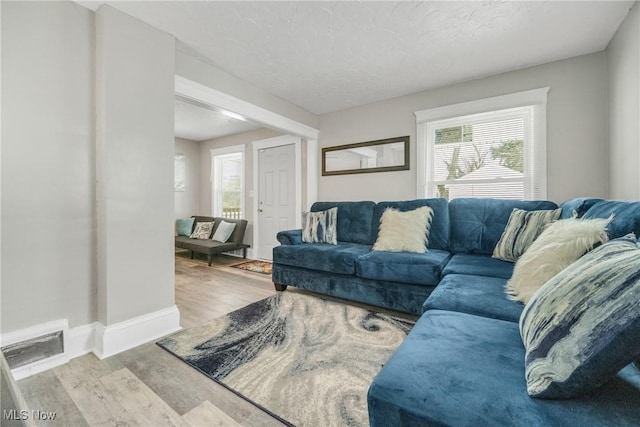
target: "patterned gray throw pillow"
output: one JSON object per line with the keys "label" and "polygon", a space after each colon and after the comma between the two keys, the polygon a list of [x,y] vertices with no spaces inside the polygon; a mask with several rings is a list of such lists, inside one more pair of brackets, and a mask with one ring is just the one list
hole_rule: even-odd
{"label": "patterned gray throw pillow", "polygon": [[633,234],[606,243],[588,253],[551,279],[540,288],[525,308],[520,319],[520,331],[526,351],[526,372],[527,390],[531,396],[545,398],[569,398],[589,392],[603,384],[625,366],[640,359],[640,293],[640,246]]}
{"label": "patterned gray throw pillow", "polygon": [[325,211],[315,212],[305,212],[303,215],[303,220],[302,241],[306,243],[320,243],[337,244],[337,207]]}
{"label": "patterned gray throw pillow", "polygon": [[201,222],[197,223],[193,232],[190,236],[191,238],[200,239],[209,239],[211,235],[212,229],[213,231],[214,222]]}
{"label": "patterned gray throw pillow", "polygon": [[561,209],[529,211],[514,208],[510,216],[506,227],[499,241],[494,249],[493,258],[499,259],[512,262],[516,262],[519,258],[541,233],[546,225],[558,219],[561,213]]}

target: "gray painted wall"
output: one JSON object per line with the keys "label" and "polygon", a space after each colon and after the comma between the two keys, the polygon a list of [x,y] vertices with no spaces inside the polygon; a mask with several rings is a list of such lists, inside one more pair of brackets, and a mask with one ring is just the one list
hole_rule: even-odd
{"label": "gray painted wall", "polygon": [[174,110],[175,42],[173,37],[104,4],[96,12],[96,59],[97,151],[98,301],[98,321],[107,326],[169,307],[174,306],[174,191]]}
{"label": "gray painted wall", "polygon": [[94,13],[72,2],[2,2],[2,186],[1,331],[3,333],[66,317],[72,327],[87,324],[95,320],[96,295],[95,214],[94,83],[93,53],[94,49]]}
{"label": "gray painted wall", "polygon": [[174,192],[174,218],[182,218],[189,217],[198,213],[199,209],[200,185],[200,142],[188,140],[187,139],[175,138],[175,153],[181,153],[185,155],[186,169],[186,188],[184,192]]}
{"label": "gray painted wall", "polygon": [[609,83],[609,134],[610,152],[609,157],[610,183],[610,197],[618,199],[640,199],[640,45],[640,5],[636,2],[607,48]]}
{"label": "gray painted wall", "polygon": [[606,197],[608,193],[607,130],[607,70],[606,53],[601,52],[587,55],[410,95],[320,116],[320,147],[332,146],[405,135],[411,136],[411,171],[319,177],[319,200],[387,200],[412,199],[416,197],[416,129],[414,111],[549,86],[547,124],[548,133],[547,148],[548,183],[548,199],[562,201],[571,197],[586,196]]}

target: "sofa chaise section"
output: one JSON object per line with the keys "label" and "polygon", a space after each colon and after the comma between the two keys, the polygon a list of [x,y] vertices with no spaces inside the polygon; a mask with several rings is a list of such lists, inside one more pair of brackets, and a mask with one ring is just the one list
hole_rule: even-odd
{"label": "sofa chaise section", "polygon": [[524,366],[525,351],[520,336],[517,323],[452,311],[428,310],[418,321],[408,336],[374,380],[368,392],[368,406],[371,426],[552,426],[637,426],[640,419],[640,373],[631,364],[595,393],[575,399],[563,400],[533,399],[527,393]]}

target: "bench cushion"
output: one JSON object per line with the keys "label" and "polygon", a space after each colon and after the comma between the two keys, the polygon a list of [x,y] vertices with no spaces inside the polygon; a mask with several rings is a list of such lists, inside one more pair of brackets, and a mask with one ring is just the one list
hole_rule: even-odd
{"label": "bench cushion", "polygon": [[496,259],[488,255],[472,254],[454,254],[443,270],[443,275],[454,274],[475,275],[480,276],[495,277],[507,279],[511,277],[513,273],[514,263],[509,262]]}
{"label": "bench cushion", "polygon": [[408,425],[433,426],[508,426],[560,426],[568,424],[590,426],[636,426],[640,416],[640,373],[630,365],[625,368],[612,380],[594,394],[578,399],[558,401],[531,398],[527,393],[524,371],[524,350],[516,323],[453,312],[430,310],[421,317],[405,340],[373,381],[368,394],[369,419],[371,427]]}
{"label": "bench cushion", "polygon": [[304,268],[341,274],[355,274],[355,259],[371,251],[371,245],[366,245],[350,243],[342,243],[340,242],[336,245],[308,243],[296,245],[282,245],[273,248],[273,259],[274,263]]}
{"label": "bench cushion", "polygon": [[422,285],[435,285],[439,282],[442,270],[451,256],[448,251],[433,249],[423,253],[373,251],[356,259],[356,273],[359,277],[377,280],[389,281]]}
{"label": "bench cushion", "polygon": [[518,322],[524,307],[522,303],[507,299],[504,289],[507,279],[500,278],[453,274],[445,276],[423,305],[423,311],[436,309],[460,312],[514,322]]}

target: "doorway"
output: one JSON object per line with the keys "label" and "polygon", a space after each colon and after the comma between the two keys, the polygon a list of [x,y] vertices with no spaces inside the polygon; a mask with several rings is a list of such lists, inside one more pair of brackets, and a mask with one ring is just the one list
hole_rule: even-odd
{"label": "doorway", "polygon": [[256,218],[254,226],[254,237],[255,259],[272,260],[272,248],[279,244],[276,238],[278,231],[287,230],[301,227],[302,194],[301,196],[302,183],[300,154],[301,150],[301,141],[299,137],[289,136],[283,136],[253,142],[254,161],[254,201],[256,208]]}
{"label": "doorway", "polygon": [[258,150],[258,179],[257,216],[259,235],[258,259],[272,260],[272,249],[279,244],[276,237],[278,231],[291,229],[295,228],[295,150],[293,144]]}
{"label": "doorway", "polygon": [[[258,191],[257,149],[290,144],[294,145],[296,162],[295,171],[295,201],[296,211],[294,228],[300,228],[303,205],[308,209],[312,203],[317,201],[319,168],[318,130],[309,126],[217,90],[181,76],[175,76],[175,93],[180,97],[229,112],[234,114],[238,114],[248,120],[288,135],[267,140],[255,141],[253,145],[252,161],[253,165],[253,188],[248,194],[254,201],[254,216],[256,212]],[[259,258],[258,251],[260,238],[259,221],[253,221],[253,238],[252,248],[248,250],[250,258]],[[305,140],[305,177],[304,200],[302,185],[302,139]],[[288,142],[282,142],[290,137]],[[268,254],[268,260],[272,255]]]}

